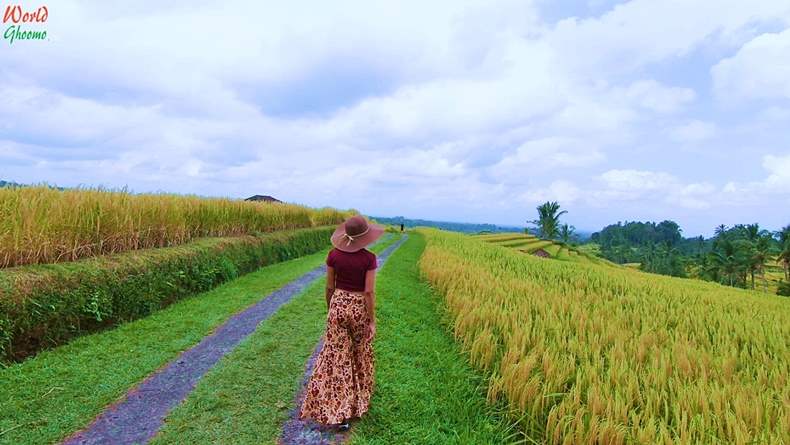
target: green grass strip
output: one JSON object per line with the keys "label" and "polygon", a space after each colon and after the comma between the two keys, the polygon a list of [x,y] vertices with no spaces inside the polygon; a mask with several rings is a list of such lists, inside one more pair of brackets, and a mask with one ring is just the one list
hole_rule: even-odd
{"label": "green grass strip", "polygon": [[506,234],[508,235],[485,237],[475,237],[482,241],[493,243],[498,243],[506,241],[514,240],[527,239],[535,239],[534,235],[522,234]]}
{"label": "green grass strip", "polygon": [[234,313],[241,311],[261,298],[322,263],[326,255],[325,251],[266,267],[209,291],[180,301],[148,317],[122,325],[112,330],[81,337],[64,346],[44,352],[29,360],[0,370],[0,444],[37,445],[56,442],[88,424],[104,407],[120,398],[128,389],[171,360],[179,353],[193,346]]}
{"label": "green grass strip", "polygon": [[369,444],[507,444],[507,424],[487,407],[485,401],[485,382],[482,376],[473,370],[442,322],[441,298],[420,280],[417,262],[425,246],[423,236],[415,233],[387,262],[377,286],[377,317],[378,331],[375,345],[376,363],[376,384],[370,412],[354,428],[351,443],[356,445]]}
{"label": "green grass strip", "polygon": [[528,246],[534,243],[541,242],[541,240],[537,238],[527,238],[523,238],[501,242],[497,242],[493,243],[504,247],[515,248],[519,247]]}
{"label": "green grass strip", "polygon": [[557,256],[559,252],[562,247],[561,245],[554,243],[550,245],[543,248],[548,253],[553,257],[557,257]]}
{"label": "green grass strip", "polygon": [[[324,330],[326,317],[326,307],[324,297],[324,279],[321,279],[281,308],[202,378],[190,396],[167,417],[165,426],[151,443],[155,445],[197,443],[247,444],[276,443],[304,374],[305,365]],[[399,235],[383,240],[369,250],[379,253],[399,239]]]}
{"label": "green grass strip", "polygon": [[[536,243],[541,243],[546,241],[536,237],[531,237],[533,238],[522,238],[523,242],[522,246],[524,246]],[[504,247],[513,247],[511,246],[506,246]],[[505,244],[498,244],[501,245],[505,246],[504,245]]]}
{"label": "green grass strip", "polygon": [[524,247],[519,249],[520,250],[527,253],[531,253],[539,249],[545,248],[553,244],[551,241],[544,240],[540,240],[532,243]]}

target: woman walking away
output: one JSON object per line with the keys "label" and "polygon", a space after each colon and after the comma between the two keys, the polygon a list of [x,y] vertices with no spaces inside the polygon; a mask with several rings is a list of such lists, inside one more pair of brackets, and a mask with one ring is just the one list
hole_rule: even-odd
{"label": "woman walking away", "polygon": [[300,410],[300,419],[312,418],[320,424],[334,426],[342,432],[349,428],[348,421],[362,416],[368,409],[373,388],[374,362],[372,342],[375,334],[375,321],[374,312],[376,255],[364,248],[382,235],[383,228],[367,222],[364,217],[356,215],[350,218],[338,227],[330,239],[334,247],[327,257],[327,279],[326,296],[328,312],[324,344],[307,387],[305,398]]}

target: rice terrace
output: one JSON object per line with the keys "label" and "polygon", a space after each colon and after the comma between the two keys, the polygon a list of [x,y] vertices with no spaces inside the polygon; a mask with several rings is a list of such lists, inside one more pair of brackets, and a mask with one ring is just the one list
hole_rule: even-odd
{"label": "rice terrace", "polygon": [[[359,423],[349,443],[404,440],[411,443],[707,443],[786,443],[790,429],[790,350],[790,309],[787,298],[695,280],[661,276],[625,268],[561,242],[521,233],[470,235],[429,228],[410,229],[408,238],[394,226],[373,251],[403,243],[382,271],[380,359],[388,379],[371,414],[381,420]],[[209,362],[206,355],[186,358],[202,338],[234,331],[227,319],[322,263],[330,228],[354,211],[171,195],[134,195],[124,191],[60,190],[47,187],[7,187],[0,190],[3,218],[0,331],[2,415],[1,443],[160,443],[219,443],[225,435],[241,434],[232,443],[277,442],[301,380],[301,373],[320,336],[319,278],[308,278],[268,315],[254,322],[231,349]],[[134,387],[159,372],[185,376],[208,364],[180,393],[168,385],[148,390],[175,394],[142,437],[137,404],[128,409],[135,423],[124,425],[122,414],[101,428],[134,431],[133,435],[110,436],[92,421],[108,409],[120,410],[136,396]],[[411,400],[435,389],[442,410],[441,428],[422,426],[419,418],[382,420],[408,406],[424,416],[438,408]],[[339,439],[306,427],[290,435],[320,443]],[[413,298],[414,307],[397,304],[402,298]],[[416,331],[413,338],[403,338],[403,328]],[[239,434],[237,425],[250,425],[250,430]],[[276,301],[275,292],[261,302]],[[461,379],[449,387],[446,378]],[[548,257],[533,255],[540,248]]]}
{"label": "rice terrace", "polygon": [[318,1],[120,2],[10,0],[1,4],[0,106],[0,445],[790,445],[790,58],[790,0],[480,0]]}

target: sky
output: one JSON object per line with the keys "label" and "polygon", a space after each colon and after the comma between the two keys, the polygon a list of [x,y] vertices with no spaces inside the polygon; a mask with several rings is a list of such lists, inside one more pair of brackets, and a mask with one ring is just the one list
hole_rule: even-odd
{"label": "sky", "polygon": [[[788,0],[479,1],[227,1],[115,2],[94,0],[2,3],[0,8],[19,4],[26,12],[47,5],[47,22],[18,24],[25,30],[47,30],[47,40],[0,40],[0,179],[18,182],[131,189],[135,192],[167,192],[241,198],[260,193],[307,205],[353,208],[370,215],[519,225],[536,218],[536,205],[554,199],[568,212],[563,221],[590,232],[623,220],[677,220],[687,236],[711,235],[716,225],[758,222],[771,231],[790,223],[790,8]],[[4,37],[12,23],[1,23]]]}

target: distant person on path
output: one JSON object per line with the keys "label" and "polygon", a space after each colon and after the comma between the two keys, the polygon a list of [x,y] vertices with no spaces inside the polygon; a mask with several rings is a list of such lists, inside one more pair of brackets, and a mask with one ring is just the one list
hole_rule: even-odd
{"label": "distant person on path", "polygon": [[403,232],[404,230],[404,225],[402,222],[400,225],[400,231]]}
{"label": "distant person on path", "polygon": [[342,432],[349,428],[348,421],[361,417],[368,410],[374,382],[374,372],[373,339],[376,331],[375,316],[375,274],[377,266],[377,256],[364,248],[380,237],[385,229],[370,223],[363,217],[358,215],[350,218],[337,228],[331,238],[334,248],[327,257],[327,278],[326,297],[328,313],[324,343],[307,387],[306,393],[299,415],[300,419],[311,418],[320,424],[335,426]]}

